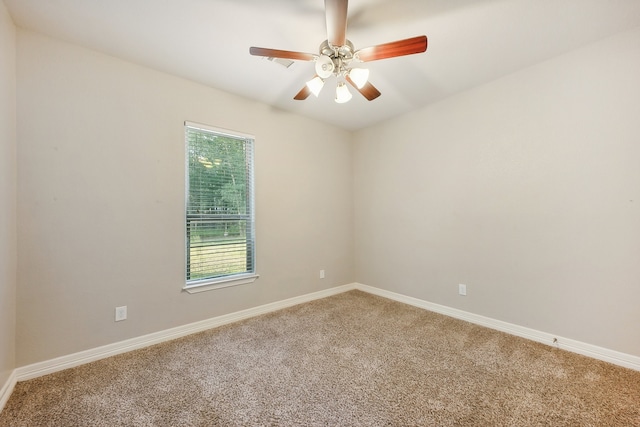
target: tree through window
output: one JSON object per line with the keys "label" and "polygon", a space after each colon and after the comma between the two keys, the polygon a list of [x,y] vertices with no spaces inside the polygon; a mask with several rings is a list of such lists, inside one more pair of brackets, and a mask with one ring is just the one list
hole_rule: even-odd
{"label": "tree through window", "polygon": [[185,127],[187,151],[186,252],[186,275],[187,287],[207,283],[218,282],[254,274],[255,247],[254,240],[253,196],[253,137],[235,134],[206,126],[186,123]]}

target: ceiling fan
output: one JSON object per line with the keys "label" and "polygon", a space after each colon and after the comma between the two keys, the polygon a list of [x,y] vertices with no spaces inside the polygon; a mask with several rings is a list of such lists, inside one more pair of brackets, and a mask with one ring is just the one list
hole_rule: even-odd
{"label": "ceiling fan", "polygon": [[317,97],[324,84],[324,80],[334,75],[337,79],[336,95],[335,102],[342,103],[349,101],[352,97],[346,85],[347,82],[370,101],[377,98],[381,94],[368,80],[369,70],[357,66],[361,63],[425,52],[427,48],[427,39],[424,35],[355,50],[353,45],[346,37],[348,0],[325,0],[325,9],[327,33],[327,39],[320,45],[319,54],[315,54],[258,47],[250,47],[250,55],[291,60],[314,61],[316,74],[295,96],[294,100],[304,100],[312,93]]}

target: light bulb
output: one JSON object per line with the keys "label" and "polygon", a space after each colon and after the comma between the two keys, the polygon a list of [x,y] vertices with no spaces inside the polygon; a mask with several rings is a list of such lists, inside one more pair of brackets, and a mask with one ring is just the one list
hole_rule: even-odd
{"label": "light bulb", "polygon": [[361,68],[354,68],[349,71],[349,76],[355,85],[360,89],[367,83],[369,75],[369,70]]}
{"label": "light bulb", "polygon": [[324,82],[319,76],[315,76],[314,78],[306,83],[307,86],[317,98],[319,94],[322,88],[323,88]]}
{"label": "light bulb", "polygon": [[345,103],[349,101],[352,97],[352,96],[344,82],[339,82],[338,85],[336,89],[336,95],[335,102],[340,103]]}

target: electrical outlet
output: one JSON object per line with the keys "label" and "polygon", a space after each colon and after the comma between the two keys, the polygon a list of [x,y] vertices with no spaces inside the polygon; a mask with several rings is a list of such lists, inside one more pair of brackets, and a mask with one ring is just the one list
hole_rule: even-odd
{"label": "electrical outlet", "polygon": [[121,306],[115,308],[115,322],[125,320],[127,319],[127,306]]}
{"label": "electrical outlet", "polygon": [[325,277],[325,270],[320,270],[320,271],[319,275],[320,279],[324,279]]}
{"label": "electrical outlet", "polygon": [[467,293],[466,286],[465,284],[459,284],[459,295],[464,296],[466,296]]}

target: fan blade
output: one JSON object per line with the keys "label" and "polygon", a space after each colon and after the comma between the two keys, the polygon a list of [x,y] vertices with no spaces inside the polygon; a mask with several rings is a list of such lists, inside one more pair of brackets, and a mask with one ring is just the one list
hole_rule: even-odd
{"label": "fan blade", "polygon": [[338,47],[344,46],[346,42],[347,12],[348,6],[348,0],[325,0],[326,25],[327,29],[328,41],[331,45]]}
{"label": "fan blade", "polygon": [[279,58],[296,60],[311,61],[315,60],[318,56],[318,55],[307,53],[281,50],[265,48],[257,47],[250,47],[250,54],[256,56]]}
{"label": "fan blade", "polygon": [[411,38],[383,44],[369,47],[356,51],[355,54],[356,58],[364,62],[377,60],[420,53],[425,52],[427,48],[427,37],[423,35]]}
{"label": "fan blade", "polygon": [[371,83],[367,82],[365,84],[362,88],[358,88],[357,86],[348,75],[344,77],[348,82],[368,100],[371,101],[375,99],[381,95],[377,88],[374,87]]}
{"label": "fan blade", "polygon": [[311,91],[307,85],[305,84],[303,88],[298,92],[294,98],[294,100],[303,100],[307,99],[312,92]]}

